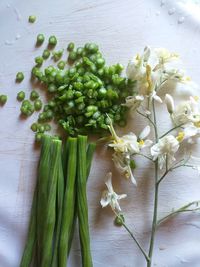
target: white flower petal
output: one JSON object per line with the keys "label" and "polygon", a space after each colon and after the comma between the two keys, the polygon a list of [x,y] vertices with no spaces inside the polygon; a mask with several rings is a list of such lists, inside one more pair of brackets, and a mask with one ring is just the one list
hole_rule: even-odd
{"label": "white flower petal", "polygon": [[140,139],[143,140],[147,138],[147,137],[150,133],[151,129],[149,125],[147,125],[142,131],[139,136]]}
{"label": "white flower petal", "polygon": [[103,208],[107,206],[107,204],[108,206],[110,202],[110,198],[108,196],[108,191],[104,190],[106,191],[103,191],[102,196],[100,202],[100,203]]}
{"label": "white flower petal", "polygon": [[106,182],[105,183],[107,187],[109,192],[112,193],[113,193],[112,180],[112,174],[110,171],[106,176]]}
{"label": "white flower petal", "polygon": [[118,195],[118,199],[120,200],[126,198],[127,196],[127,194],[120,194],[122,195]]}
{"label": "white flower petal", "polygon": [[166,94],[165,97],[165,101],[167,108],[168,111],[171,115],[174,111],[174,101],[172,96],[168,94]]}
{"label": "white flower petal", "polygon": [[156,94],[154,94],[153,96],[152,94],[152,98],[159,103],[163,103],[162,99]]}

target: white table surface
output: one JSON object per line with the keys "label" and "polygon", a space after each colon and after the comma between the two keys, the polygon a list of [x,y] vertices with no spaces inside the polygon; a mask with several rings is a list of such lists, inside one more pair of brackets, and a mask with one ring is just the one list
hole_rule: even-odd
{"label": "white table surface", "polygon": [[[180,53],[189,74],[196,82],[200,83],[200,8],[199,1],[123,0],[81,0],[42,0],[38,1],[12,0],[0,0],[0,92],[8,94],[9,99],[5,107],[0,109],[0,168],[1,172],[0,181],[0,267],[18,267],[25,242],[33,191],[36,177],[36,168],[38,160],[38,151],[33,147],[34,136],[29,127],[34,120],[34,115],[23,122],[19,117],[20,104],[16,100],[16,95],[19,90],[31,91],[31,85],[29,81],[30,71],[35,56],[40,54],[42,50],[34,48],[37,33],[44,33],[46,37],[54,33],[59,41],[57,48],[66,47],[68,42],[73,41],[79,46],[89,41],[98,42],[109,64],[119,62],[127,64],[128,60],[146,45],[154,47],[164,47]],[[96,154],[88,185],[91,238],[91,245],[94,262],[94,267],[144,267],[145,263],[139,251],[124,229],[113,226],[113,215],[109,208],[102,210],[99,203],[101,192],[104,187],[104,174],[113,168],[109,154],[104,147]],[[157,234],[154,261],[154,266],[163,267],[200,267],[200,216],[195,214],[180,215],[162,226]],[[116,181],[116,188],[119,193],[128,193],[128,198],[121,203],[126,217],[127,224],[131,226],[139,240],[147,249],[147,244],[151,222],[153,194],[153,179],[148,174],[149,164],[139,161],[136,173],[138,184],[137,188],[121,179],[115,171]],[[161,188],[159,210],[161,215],[165,215],[173,207],[179,207],[189,201],[200,199],[200,179],[193,170],[179,170],[163,182]],[[70,267],[81,267],[81,260],[77,233],[70,258]],[[15,76],[18,71],[25,72],[25,81],[19,85],[15,85]],[[31,13],[37,16],[37,21],[33,24],[28,23],[28,17]],[[168,129],[165,120],[160,119],[161,128]],[[126,128],[134,130],[134,124]],[[138,121],[137,128],[142,128]]]}

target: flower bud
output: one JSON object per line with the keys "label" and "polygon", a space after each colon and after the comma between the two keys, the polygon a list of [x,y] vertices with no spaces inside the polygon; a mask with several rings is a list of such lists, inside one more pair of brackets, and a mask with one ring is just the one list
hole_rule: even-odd
{"label": "flower bud", "polygon": [[174,111],[174,101],[172,96],[168,94],[167,93],[165,97],[165,101],[167,108],[168,111],[171,115]]}
{"label": "flower bud", "polygon": [[117,226],[122,226],[125,221],[124,216],[121,214],[120,214],[117,216],[116,217],[114,221],[114,224]]}

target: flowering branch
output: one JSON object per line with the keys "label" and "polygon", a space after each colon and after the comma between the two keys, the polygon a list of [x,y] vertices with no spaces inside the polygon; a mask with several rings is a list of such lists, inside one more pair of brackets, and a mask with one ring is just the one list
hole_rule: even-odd
{"label": "flowering branch", "polygon": [[[147,267],[151,267],[153,263],[153,253],[155,236],[157,227],[163,222],[179,213],[200,210],[200,207],[192,207],[194,204],[199,205],[200,201],[194,201],[172,212],[158,221],[158,208],[159,188],[160,184],[169,172],[183,166],[195,169],[200,173],[200,159],[196,158],[197,161],[194,165],[194,158],[190,154],[188,158],[176,161],[175,157],[178,150],[186,143],[194,144],[200,136],[200,110],[197,97],[190,97],[189,100],[181,102],[176,106],[173,98],[170,94],[166,93],[163,101],[158,94],[163,87],[172,81],[176,84],[185,84],[192,87],[189,79],[185,74],[172,64],[178,59],[178,55],[170,52],[165,49],[156,49],[152,51],[150,48],[146,47],[142,55],[138,55],[127,65],[127,76],[130,80],[135,81],[135,87],[137,94],[127,97],[126,101],[123,105],[130,109],[130,112],[136,112],[148,121],[148,124],[138,136],[134,133],[130,133],[120,137],[115,132],[111,119],[108,127],[112,136],[109,146],[113,148],[114,152],[112,158],[116,167],[126,178],[130,178],[133,184],[137,185],[135,177],[133,175],[133,169],[135,168],[134,157],[139,155],[154,163],[154,206],[148,254],[143,249],[133,234],[123,221],[121,225],[125,228],[137,245],[146,259]],[[171,120],[174,126],[169,130],[160,136],[158,134],[159,131],[157,122],[156,103],[161,104],[165,103]],[[103,207],[109,204],[119,220],[121,214],[115,211],[120,209],[118,201],[126,196],[124,195],[118,195],[114,192],[110,182],[106,182],[108,191],[104,192],[101,202]],[[154,131],[154,141],[147,139],[151,129]],[[144,148],[149,149],[150,157],[142,152]]]}
{"label": "flowering branch", "polygon": [[158,219],[157,226],[157,227],[167,220],[171,218],[180,213],[185,212],[189,212],[196,211],[200,210],[200,207],[195,208],[191,209],[188,208],[195,205],[198,206],[200,205],[200,201],[194,201],[192,202],[191,202],[186,205],[185,205],[169,214],[163,218],[159,220]]}

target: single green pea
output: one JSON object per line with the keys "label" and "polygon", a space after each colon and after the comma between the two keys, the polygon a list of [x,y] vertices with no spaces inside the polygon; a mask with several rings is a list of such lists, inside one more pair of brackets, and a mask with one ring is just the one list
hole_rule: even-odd
{"label": "single green pea", "polygon": [[38,129],[37,129],[39,133],[44,133],[45,132],[45,128],[44,125],[39,124],[38,127]]}
{"label": "single green pea", "polygon": [[22,82],[24,79],[24,74],[22,72],[18,72],[16,75],[16,81],[18,82]]}
{"label": "single green pea", "polygon": [[36,20],[36,16],[34,15],[30,15],[28,19],[29,23],[34,23]]}
{"label": "single green pea", "polygon": [[24,91],[20,91],[19,93],[18,91],[17,98],[18,101],[23,101],[25,98],[25,92]]}
{"label": "single green pea", "polygon": [[57,40],[55,36],[53,35],[49,37],[49,42],[48,42],[50,46],[56,46],[57,42]]}
{"label": "single green pea", "polygon": [[36,66],[41,66],[43,63],[43,57],[39,56],[35,58],[35,63],[38,65]]}
{"label": "single green pea", "polygon": [[68,57],[69,62],[71,59],[71,61],[75,61],[77,59],[77,55],[75,51],[70,51]]}
{"label": "single green pea", "polygon": [[40,142],[42,140],[43,134],[44,133],[37,133],[36,132],[35,137],[36,142]]}
{"label": "single green pea", "polygon": [[50,66],[52,65],[48,66],[47,69],[46,67],[44,71],[46,76],[49,76],[54,70],[54,66]]}
{"label": "single green pea", "polygon": [[38,119],[39,122],[43,122],[46,118],[46,116],[44,112],[43,112],[39,114]]}
{"label": "single green pea", "polygon": [[74,50],[75,46],[76,45],[72,42],[71,41],[68,45],[67,50],[70,51]]}
{"label": "single green pea", "polygon": [[100,68],[104,66],[105,64],[105,60],[102,58],[97,58],[96,62],[95,62],[98,67]]}
{"label": "single green pea", "polygon": [[63,70],[65,66],[65,61],[61,60],[62,61],[59,61],[57,65],[59,69]]}
{"label": "single green pea", "polygon": [[74,68],[70,68],[68,71],[68,73],[69,77],[73,77],[76,73],[76,68],[72,67]]}
{"label": "single green pea", "polygon": [[50,55],[50,51],[47,49],[44,50],[42,55],[43,59],[48,59]]}
{"label": "single green pea", "polygon": [[34,108],[32,104],[28,101],[24,100],[22,103],[20,110],[23,115],[28,116],[32,115],[34,111]]}
{"label": "single green pea", "polygon": [[8,98],[7,95],[0,95],[0,104],[3,105],[6,103]]}
{"label": "single green pea", "polygon": [[40,45],[44,42],[45,38],[44,34],[38,34],[37,37],[37,45]]}
{"label": "single green pea", "polygon": [[37,111],[41,110],[42,106],[42,101],[40,99],[36,99],[38,100],[35,100],[34,105],[35,110]]}
{"label": "single green pea", "polygon": [[38,128],[38,124],[37,123],[33,123],[31,126],[31,130],[34,132],[37,132]]}
{"label": "single green pea", "polygon": [[37,91],[33,90],[32,90],[30,94],[30,99],[33,101],[39,98],[39,93]]}
{"label": "single green pea", "polygon": [[98,92],[99,97],[103,98],[104,97],[107,95],[107,90],[106,89],[102,87],[102,88],[99,89],[99,94]]}
{"label": "single green pea", "polygon": [[87,46],[87,50],[91,53],[96,53],[98,50],[99,49],[97,44],[93,43],[91,43]]}

